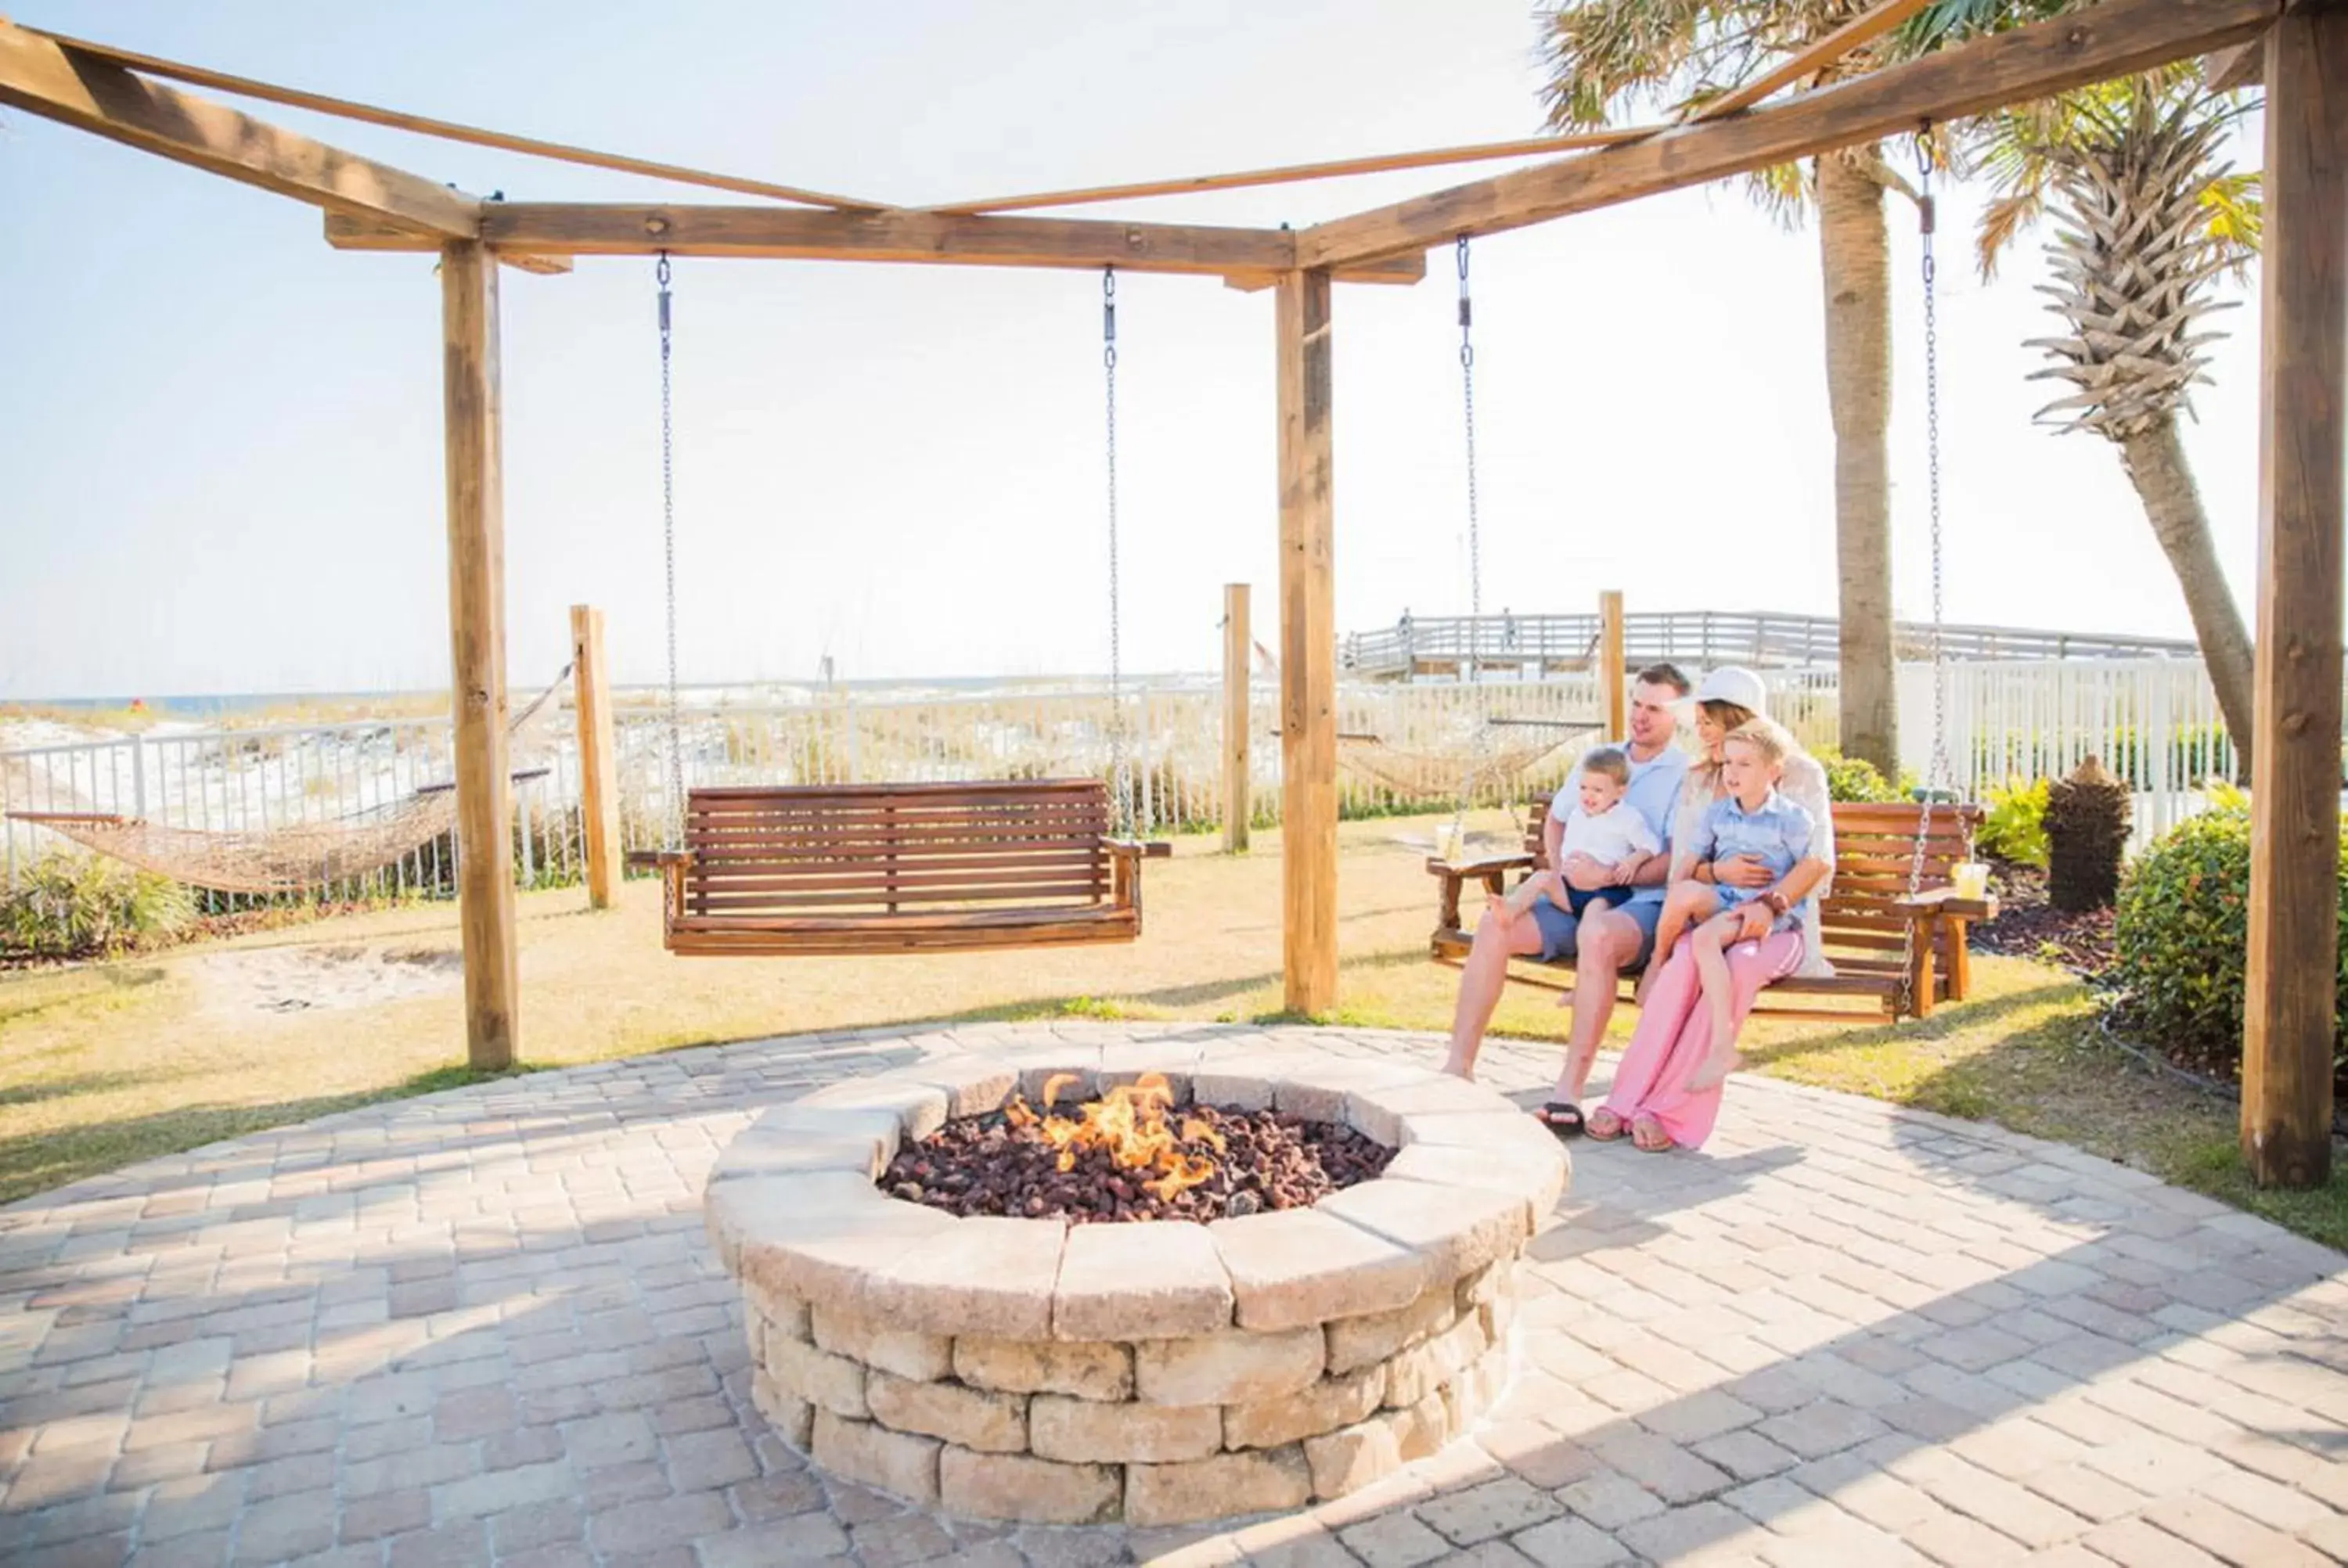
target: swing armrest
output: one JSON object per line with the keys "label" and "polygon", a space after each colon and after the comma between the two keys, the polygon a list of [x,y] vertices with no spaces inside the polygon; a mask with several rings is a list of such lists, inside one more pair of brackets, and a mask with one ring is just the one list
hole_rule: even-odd
{"label": "swing armrest", "polygon": [[1531,869],[1539,864],[1539,856],[1519,853],[1492,856],[1457,864],[1431,856],[1424,863],[1426,870],[1440,880],[1437,933],[1461,929],[1459,905],[1465,885],[1471,877],[1481,881],[1489,893],[1502,893],[1507,872],[1516,869]]}
{"label": "swing armrest", "polygon": [[1993,897],[1975,899],[1961,898],[1952,886],[1922,890],[1913,897],[1894,900],[1892,909],[1912,919],[1945,918],[1965,920],[1988,920],[1996,918],[2000,911],[1999,902]]}
{"label": "swing armrest", "polygon": [[624,864],[630,867],[654,869],[675,866],[688,866],[695,856],[691,849],[659,849],[628,851],[624,856]]}
{"label": "swing armrest", "polygon": [[1103,841],[1110,855],[1136,859],[1148,858],[1171,858],[1174,848],[1169,841],[1147,841],[1110,838]]}

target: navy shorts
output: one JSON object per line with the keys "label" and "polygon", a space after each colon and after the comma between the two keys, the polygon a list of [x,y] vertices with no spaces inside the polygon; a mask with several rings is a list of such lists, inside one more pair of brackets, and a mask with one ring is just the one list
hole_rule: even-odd
{"label": "navy shorts", "polygon": [[[1529,911],[1540,928],[1543,945],[1540,957],[1545,960],[1577,956],[1579,910],[1561,909],[1545,895],[1536,899]],[[1636,923],[1642,935],[1639,949],[1626,969],[1643,969],[1653,953],[1662,907],[1662,901],[1653,898],[1619,905],[1620,911]],[[1582,909],[1593,902],[1607,904],[1609,895],[1627,897],[1631,890],[1621,888],[1594,890],[1590,896],[1574,897]],[[1570,890],[1570,897],[1579,890]]]}

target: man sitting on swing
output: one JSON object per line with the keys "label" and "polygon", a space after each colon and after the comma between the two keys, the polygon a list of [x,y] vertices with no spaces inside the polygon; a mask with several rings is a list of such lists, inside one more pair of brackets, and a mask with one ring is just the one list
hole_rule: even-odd
{"label": "man sitting on swing", "polygon": [[1672,821],[1691,761],[1678,744],[1679,707],[1692,689],[1686,677],[1671,663],[1656,663],[1638,672],[1630,693],[1630,735],[1606,743],[1624,753],[1631,774],[1623,799],[1663,844],[1662,853],[1616,866],[1580,856],[1559,858],[1567,813],[1552,809],[1544,827],[1545,855],[1571,887],[1588,890],[1628,885],[1633,894],[1619,906],[1591,902],[1579,918],[1544,897],[1514,914],[1497,904],[1482,915],[1466,959],[1445,1071],[1468,1078],[1503,989],[1510,957],[1573,958],[1576,974],[1567,1058],[1555,1099],[1540,1114],[1556,1131],[1569,1135],[1583,1130],[1579,1102],[1617,999],[1617,976],[1642,968],[1652,953],[1670,866]]}

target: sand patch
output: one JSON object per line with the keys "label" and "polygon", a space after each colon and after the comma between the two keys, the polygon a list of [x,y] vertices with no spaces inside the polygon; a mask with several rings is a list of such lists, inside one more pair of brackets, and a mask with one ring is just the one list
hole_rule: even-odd
{"label": "sand patch", "polygon": [[293,1013],[361,1009],[389,1001],[452,991],[461,983],[462,954],[457,948],[333,944],[225,950],[201,955],[188,965],[205,1010],[215,1014]]}

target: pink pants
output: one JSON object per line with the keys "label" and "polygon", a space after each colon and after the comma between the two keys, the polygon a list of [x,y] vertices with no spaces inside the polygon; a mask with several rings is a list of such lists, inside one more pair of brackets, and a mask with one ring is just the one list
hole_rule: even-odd
{"label": "pink pants", "polygon": [[[1642,1115],[1654,1119],[1677,1145],[1699,1148],[1713,1131],[1722,1095],[1721,1086],[1693,1093],[1683,1087],[1711,1051],[1711,1023],[1689,939],[1683,938],[1654,981],[1630,1043],[1616,1072],[1604,1107],[1628,1124]],[[1731,1016],[1740,1029],[1760,990],[1798,968],[1805,948],[1801,932],[1779,932],[1727,948],[1727,962],[1734,990]]]}

